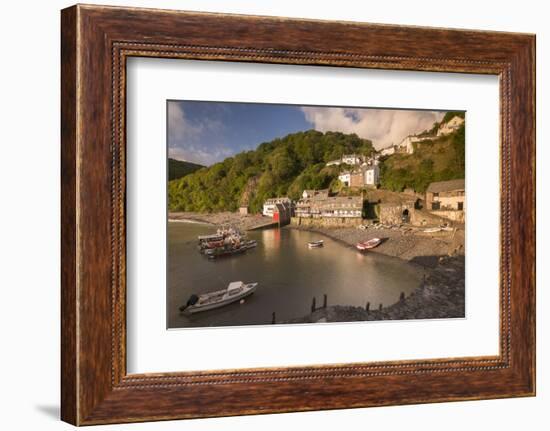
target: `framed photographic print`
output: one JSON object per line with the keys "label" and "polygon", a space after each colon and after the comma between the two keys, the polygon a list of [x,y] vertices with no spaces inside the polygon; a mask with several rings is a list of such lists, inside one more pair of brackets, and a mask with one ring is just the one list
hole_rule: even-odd
{"label": "framed photographic print", "polygon": [[535,395],[535,124],[534,35],[79,5],[62,10],[62,420],[80,425],[526,396]]}

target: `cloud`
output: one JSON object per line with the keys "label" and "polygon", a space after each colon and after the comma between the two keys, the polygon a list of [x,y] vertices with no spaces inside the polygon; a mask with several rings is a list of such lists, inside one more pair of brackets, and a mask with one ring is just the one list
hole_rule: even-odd
{"label": "cloud", "polygon": [[315,129],[323,132],[330,131],[339,131],[345,133],[355,133],[362,138],[373,140],[374,147],[378,149],[401,142],[408,135],[421,132],[432,127],[433,123],[442,119],[444,112],[434,111],[423,111],[376,109],[335,108],[315,107],[303,107],[302,109],[308,122],[312,124]]}
{"label": "cloud", "polygon": [[[222,122],[218,120],[206,117],[192,121],[188,119],[182,104],[175,102],[170,102],[168,105],[168,151],[169,157],[201,164],[207,166],[217,162],[231,155],[231,150],[223,145],[218,141],[209,140],[205,139],[223,133],[224,126]],[[205,141],[208,141],[206,148]]]}

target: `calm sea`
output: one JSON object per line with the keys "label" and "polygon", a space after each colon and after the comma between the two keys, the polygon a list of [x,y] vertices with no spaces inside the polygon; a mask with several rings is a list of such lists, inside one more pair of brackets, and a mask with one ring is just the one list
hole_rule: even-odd
{"label": "calm sea", "polygon": [[[374,253],[361,254],[354,249],[315,233],[285,228],[248,232],[248,238],[258,240],[258,246],[244,254],[213,260],[209,260],[197,251],[197,236],[214,232],[215,228],[201,224],[170,222],[168,226],[168,327],[172,328],[270,324],[275,311],[277,322],[307,315],[311,310],[312,297],[316,297],[317,306],[322,305],[324,293],[328,298],[328,305],[342,305],[365,306],[368,300],[375,309],[381,302],[385,306],[398,302],[401,291],[410,294],[422,281],[422,269],[398,259]],[[225,288],[230,281],[259,282],[257,291],[241,304],[237,302],[222,308],[186,316],[180,314],[179,307],[186,302],[192,293],[198,294]],[[326,242],[323,248],[308,249],[307,242],[322,239]]]}

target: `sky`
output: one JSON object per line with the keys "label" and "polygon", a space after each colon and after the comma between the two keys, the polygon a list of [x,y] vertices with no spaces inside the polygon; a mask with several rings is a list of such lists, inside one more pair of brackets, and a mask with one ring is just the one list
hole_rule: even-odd
{"label": "sky", "polygon": [[168,101],[167,114],[168,153],[169,157],[209,166],[243,151],[252,150],[262,143],[300,131],[314,129],[322,132],[335,131],[346,133],[355,133],[362,138],[372,140],[376,150],[401,142],[405,137],[431,128],[434,122],[441,120],[445,112],[441,111],[354,108],[242,103],[188,101]]}

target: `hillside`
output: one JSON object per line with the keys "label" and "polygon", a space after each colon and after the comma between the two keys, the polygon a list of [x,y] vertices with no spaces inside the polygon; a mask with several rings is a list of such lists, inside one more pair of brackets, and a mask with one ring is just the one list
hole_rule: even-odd
{"label": "hillside", "polygon": [[401,191],[406,188],[411,188],[418,192],[423,193],[431,182],[465,178],[465,129],[463,124],[456,132],[434,139],[428,139],[415,143],[415,150],[413,154],[398,153],[390,156],[381,164],[381,186],[392,191]]}
{"label": "hillside", "polygon": [[176,179],[181,178],[198,170],[204,167],[204,166],[190,162],[177,160],[170,158],[168,160],[168,175],[169,181]]}
{"label": "hillside", "polygon": [[256,150],[240,153],[221,162],[178,179],[169,182],[169,209],[175,211],[213,212],[218,211],[235,211],[243,201],[247,201],[252,212],[259,212],[266,198],[287,195],[296,200],[304,189],[316,189],[328,187],[336,181],[340,167],[325,167],[326,162],[340,158],[343,154],[354,153],[369,155],[375,151],[371,141],[360,138],[356,135],[333,132],[322,133],[314,130],[289,134],[285,137],[261,144]]}

